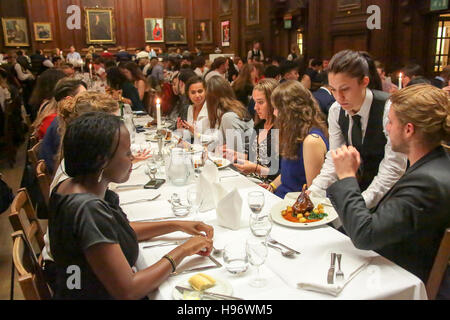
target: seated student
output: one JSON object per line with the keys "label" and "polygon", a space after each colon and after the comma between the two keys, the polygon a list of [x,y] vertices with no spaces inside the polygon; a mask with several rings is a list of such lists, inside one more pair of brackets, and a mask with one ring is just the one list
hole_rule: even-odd
{"label": "seated student", "polygon": [[257,71],[254,64],[245,64],[238,76],[232,84],[233,91],[235,92],[236,97],[244,106],[248,108],[250,102],[250,98],[252,94],[253,88],[255,86],[257,77]]}
{"label": "seated student", "polygon": [[389,121],[386,128],[389,134],[393,150],[406,155],[411,165],[406,172],[372,211],[366,205],[356,178],[361,156],[355,148],[345,146],[331,152],[339,181],[328,188],[330,198],[338,213],[344,228],[354,244],[358,249],[373,250],[419,277],[423,282],[427,281],[442,238],[446,229],[450,227],[450,161],[447,157],[441,143],[450,140],[450,104],[447,94],[443,91],[430,85],[415,85],[396,92],[391,97],[392,104],[389,114]]}
{"label": "seated student", "polygon": [[197,76],[195,76],[190,78],[187,82],[185,86],[185,93],[188,97],[191,104],[189,107],[187,114],[187,121],[183,121],[180,116],[177,120],[177,129],[187,129],[192,137],[196,134],[204,134],[209,128],[208,110],[206,104],[206,84],[202,78]]}
{"label": "seated student", "polygon": [[[201,222],[178,221],[149,223],[130,223],[120,206],[118,195],[107,188],[110,182],[123,183],[128,180],[131,172],[133,158],[130,148],[130,134],[119,117],[102,113],[87,113],[70,123],[63,138],[63,148],[67,174],[71,177],[56,186],[51,195],[50,204],[53,214],[49,220],[49,230],[52,252],[56,266],[56,285],[54,295],[54,299],[141,299],[160,286],[186,257],[198,254],[205,256],[209,255],[212,249],[213,228]],[[183,244],[170,251],[150,267],[137,272],[131,270],[137,260],[139,252],[138,241],[147,240],[176,231],[181,231],[194,236]],[[80,268],[80,288],[69,288],[66,283],[71,275],[67,273],[68,267],[76,265]]]}
{"label": "seated student", "polygon": [[[231,86],[227,80],[220,76],[212,76],[207,83],[206,94],[206,102],[208,110],[208,116],[211,130],[215,131],[206,139],[213,139],[215,142],[215,146],[226,144],[233,150],[242,152],[248,147],[248,143],[247,139],[253,128],[254,123],[247,109],[237,99]],[[205,137],[208,135],[201,135]]]}
{"label": "seated student", "polygon": [[282,63],[280,67],[281,78],[280,83],[282,83],[289,80],[298,80],[299,78],[299,73],[298,71],[299,67],[297,63],[291,61],[287,61],[283,63]]}
{"label": "seated student", "polygon": [[[362,164],[358,173],[358,180],[368,207],[373,208],[404,173],[406,168],[406,158],[402,155],[392,151],[387,135],[384,130],[390,105],[387,94],[381,91],[367,89],[370,82],[370,68],[366,55],[350,50],[338,52],[331,60],[328,73],[331,90],[337,101],[330,107],[328,120],[330,140],[330,150],[335,150],[345,144],[354,146],[361,154]],[[309,190],[325,197],[326,189],[337,179],[332,159],[329,152],[320,174],[313,182]]]}
{"label": "seated student", "polygon": [[328,149],[328,133],[326,123],[317,104],[309,90],[307,90],[299,81],[286,81],[275,89],[272,95],[272,102],[275,109],[276,122],[276,126],[280,131],[280,136],[279,140],[281,163],[281,175],[270,184],[269,191],[273,192],[279,197],[284,198],[287,193],[300,191],[305,184],[310,186],[314,178],[319,174],[325,159]]}
{"label": "seated student", "polygon": [[424,76],[424,71],[422,67],[420,65],[416,64],[409,64],[402,68],[401,72],[403,73],[402,84],[402,88],[404,88],[408,85],[410,81],[417,77],[422,76]]}
{"label": "seated student", "polygon": [[278,150],[279,144],[279,138],[276,132],[274,125],[276,119],[274,115],[274,108],[272,104],[271,97],[273,92],[279,83],[274,79],[262,79],[255,87],[252,94],[255,105],[256,112],[260,121],[255,125],[253,134],[251,137],[249,147],[245,154],[239,153],[232,150],[224,149],[224,157],[229,158],[234,164],[235,168],[244,174],[248,175],[253,174],[269,182],[273,180],[278,176],[280,167]]}
{"label": "seated student", "polygon": [[[331,92],[331,87],[329,86],[328,79],[328,75],[326,74],[322,79],[321,87],[313,93],[314,98],[318,101],[321,110],[324,114],[326,118],[327,120],[328,118],[329,111],[331,107],[336,101],[334,97]],[[327,72],[322,72],[325,73]]]}
{"label": "seated student", "polygon": [[133,111],[145,111],[143,103],[139,96],[139,93],[135,86],[129,81],[127,79],[121,72],[118,67],[111,67],[107,69],[107,82],[109,87],[114,90],[122,90],[122,96],[121,100],[125,103],[129,104]]}

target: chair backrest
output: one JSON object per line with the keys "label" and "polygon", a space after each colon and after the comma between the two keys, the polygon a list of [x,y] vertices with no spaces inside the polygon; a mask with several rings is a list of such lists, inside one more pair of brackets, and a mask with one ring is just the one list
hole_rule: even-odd
{"label": "chair backrest", "polygon": [[48,208],[49,202],[49,197],[51,180],[47,170],[46,165],[44,160],[39,160],[36,169],[36,173],[40,189],[42,193],[45,202]]}
{"label": "chair backrest", "polygon": [[34,147],[39,141],[38,137],[33,134],[33,135],[30,136],[29,143],[30,148]]}
{"label": "chair backrest", "polygon": [[438,293],[443,279],[449,265],[450,255],[450,229],[447,229],[442,240],[431,271],[428,279],[426,285],[427,295],[430,300],[434,300]]}
{"label": "chair backrest", "polygon": [[43,274],[42,265],[38,260],[36,254],[29,243],[25,234],[21,231],[17,231],[12,234],[13,246],[12,254],[14,267],[18,274],[18,281],[26,300],[39,300],[50,299],[52,295],[48,285]]}
{"label": "chair backrest", "polygon": [[42,141],[38,141],[31,149],[28,150],[28,158],[32,165],[33,169],[37,170],[36,169],[39,158],[39,152],[41,147]]}
{"label": "chair backrest", "polygon": [[22,231],[30,242],[30,245],[34,246],[36,245],[37,247],[36,251],[42,252],[41,251],[45,244],[44,241],[44,234],[38,221],[37,216],[35,210],[32,205],[29,195],[25,188],[23,188],[18,190],[16,195],[11,205],[9,219],[11,224],[14,231]]}

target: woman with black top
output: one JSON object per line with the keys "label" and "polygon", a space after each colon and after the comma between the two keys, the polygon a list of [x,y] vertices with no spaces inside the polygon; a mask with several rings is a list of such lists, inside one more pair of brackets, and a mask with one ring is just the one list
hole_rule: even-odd
{"label": "woman with black top", "polygon": [[275,120],[274,111],[271,100],[271,95],[279,83],[274,79],[262,79],[255,87],[252,94],[255,104],[255,110],[260,120],[254,128],[254,133],[250,139],[248,154],[246,155],[230,150],[225,149],[224,156],[232,159],[236,168],[244,174],[249,175],[253,174],[257,176],[262,177],[266,180],[271,181],[276,178],[279,172],[278,136],[274,130],[274,124]]}
{"label": "woman with black top", "polygon": [[107,69],[107,82],[109,87],[114,90],[122,90],[122,102],[126,103],[130,105],[133,111],[145,111],[144,106],[139,96],[139,93],[134,84],[127,80],[125,76],[121,73],[118,67],[111,67]]}
{"label": "woman with black top", "polygon": [[253,89],[256,82],[257,74],[257,70],[253,64],[245,64],[235,81],[233,82],[232,87],[236,95],[236,98],[247,108],[248,108]]}
{"label": "woman with black top", "polygon": [[[58,184],[51,194],[50,203],[52,215],[49,220],[49,229],[51,249],[57,268],[57,282],[54,294],[55,299],[140,299],[159,287],[176,268],[185,257],[196,254],[209,255],[212,247],[213,228],[201,222],[174,221],[170,222],[140,223],[130,223],[120,207],[118,195],[107,188],[110,182],[123,183],[128,180],[132,169],[133,156],[130,150],[130,135],[119,117],[103,113],[86,113],[68,125],[63,141],[63,145],[66,173],[71,177]],[[171,251],[150,267],[135,273],[131,270],[138,258],[138,242],[176,231],[182,231],[194,236]],[[79,283],[72,281],[74,273],[80,277]]]}

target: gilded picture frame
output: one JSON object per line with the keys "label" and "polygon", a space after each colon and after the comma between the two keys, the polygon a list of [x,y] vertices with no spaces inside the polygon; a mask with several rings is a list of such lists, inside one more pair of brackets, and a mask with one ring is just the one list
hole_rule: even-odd
{"label": "gilded picture frame", "polygon": [[4,40],[5,46],[12,47],[26,47],[30,46],[30,42],[28,34],[28,27],[26,18],[20,17],[12,17],[10,18],[2,18],[2,24]]}
{"label": "gilded picture frame", "polygon": [[163,43],[165,38],[164,31],[164,19],[162,18],[146,18],[144,19],[145,25],[145,42],[148,43]]}
{"label": "gilded picture frame", "polygon": [[211,20],[196,20],[195,23],[195,42],[199,44],[209,44],[213,42],[212,31],[212,24]]}
{"label": "gilded picture frame", "polygon": [[250,26],[253,25],[258,25],[260,22],[260,5],[259,0],[246,0],[246,25]]}
{"label": "gilded picture frame", "polygon": [[87,44],[93,44],[97,43],[104,44],[112,44],[116,43],[115,29],[114,10],[113,8],[85,8],[86,28],[86,40]]}
{"label": "gilded picture frame", "polygon": [[186,19],[184,17],[165,17],[165,43],[170,44],[187,44]]}
{"label": "gilded picture frame", "polygon": [[34,36],[36,41],[40,41],[44,42],[53,40],[52,31],[52,27],[50,22],[36,22],[33,24],[34,28]]}

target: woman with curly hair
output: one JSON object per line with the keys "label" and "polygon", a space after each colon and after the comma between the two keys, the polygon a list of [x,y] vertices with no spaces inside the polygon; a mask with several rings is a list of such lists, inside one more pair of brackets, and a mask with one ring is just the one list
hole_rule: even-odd
{"label": "woman with curly hair", "polygon": [[325,159],[326,154],[329,148],[328,139],[328,133],[326,123],[322,116],[319,108],[311,93],[297,81],[286,81],[275,89],[271,97],[276,119],[275,125],[280,131],[281,175],[270,184],[269,191],[273,192],[279,197],[284,198],[287,193],[300,191],[305,183],[310,186],[314,178],[319,174]]}

